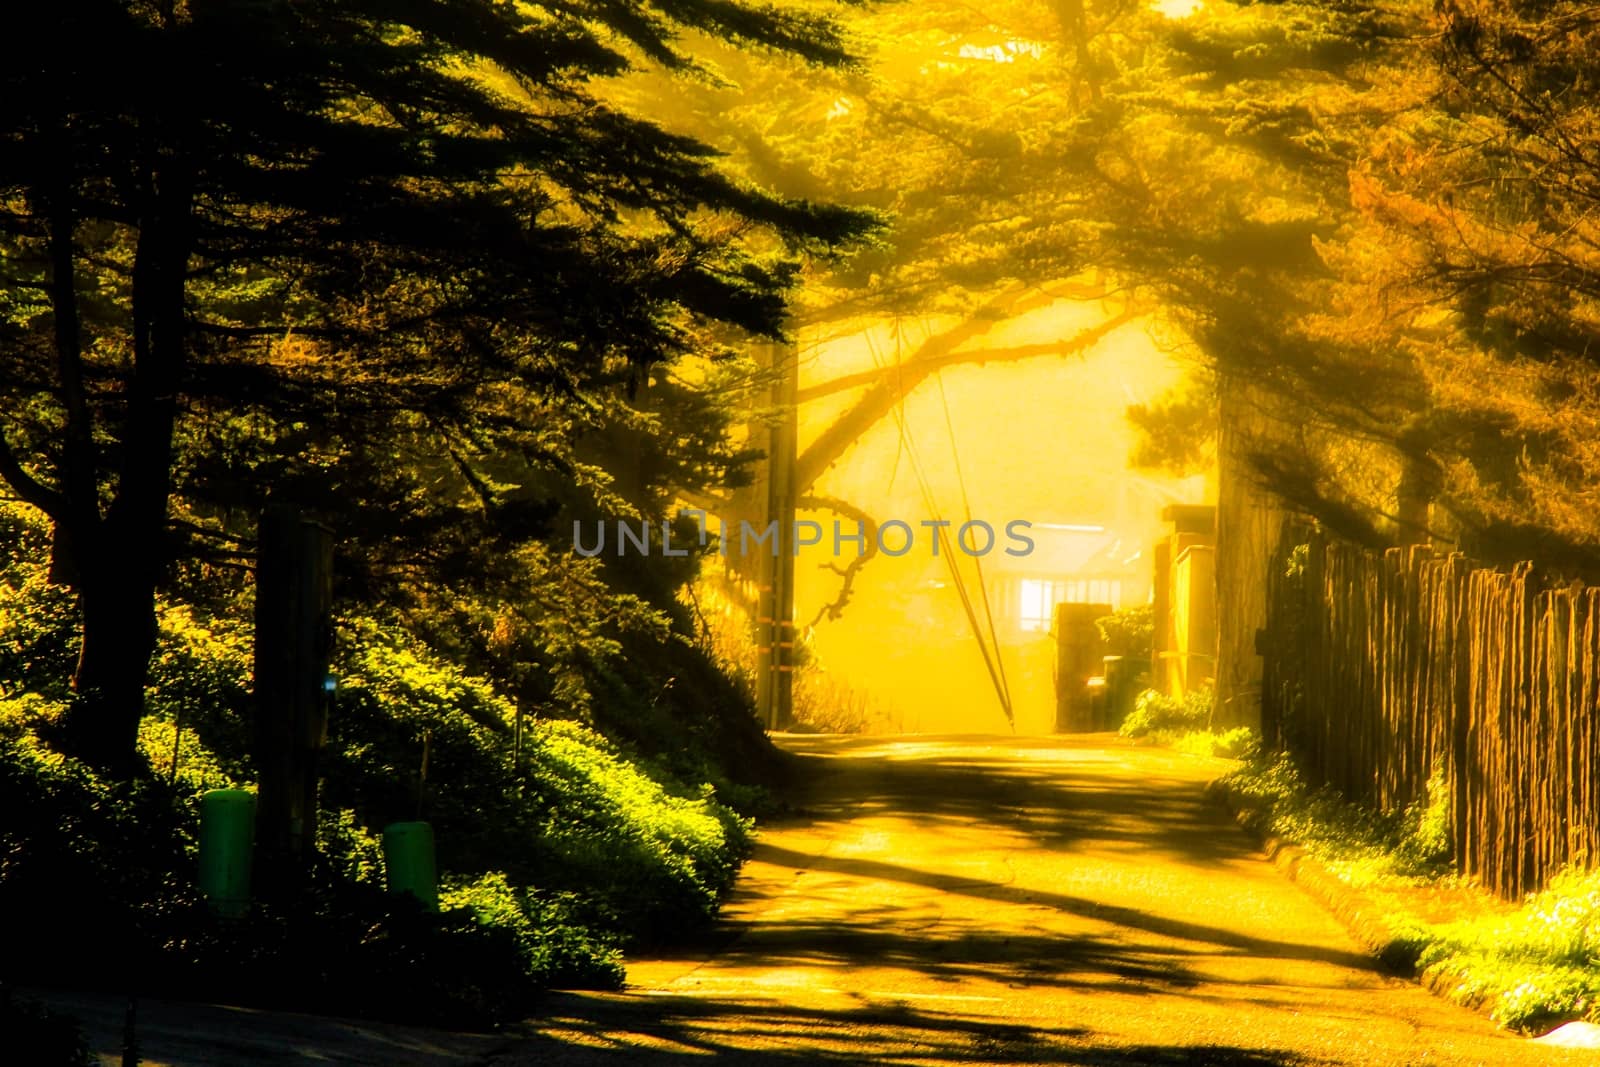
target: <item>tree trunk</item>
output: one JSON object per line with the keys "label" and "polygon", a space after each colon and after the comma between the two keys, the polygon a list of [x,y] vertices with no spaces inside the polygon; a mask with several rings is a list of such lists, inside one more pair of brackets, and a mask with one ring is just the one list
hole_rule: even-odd
{"label": "tree trunk", "polygon": [[146,568],[131,567],[126,570],[102,564],[79,572],[79,597],[82,622],[80,651],[73,682],[75,697],[64,724],[62,746],[67,752],[115,778],[130,778],[145,770],[137,745],[149,664],[157,639],[154,582],[136,576]]}
{"label": "tree trunk", "polygon": [[1256,645],[1256,632],[1266,627],[1268,578],[1276,540],[1284,514],[1276,500],[1256,483],[1247,455],[1271,442],[1272,425],[1262,412],[1266,399],[1260,388],[1237,374],[1219,374],[1218,506],[1215,566],[1217,637],[1212,727],[1220,730],[1243,726],[1260,730],[1263,662]]}
{"label": "tree trunk", "polygon": [[1403,545],[1419,544],[1426,545],[1432,542],[1431,512],[1441,481],[1439,470],[1426,455],[1426,451],[1415,441],[1402,436],[1402,471],[1396,490],[1396,543]]}
{"label": "tree trunk", "polygon": [[133,371],[127,391],[122,460],[114,497],[102,520],[97,505],[80,499],[85,491],[99,492],[96,478],[87,489],[78,486],[58,522],[67,524],[57,545],[66,549],[68,570],[76,576],[82,624],[80,655],[73,682],[76,696],[63,728],[64,750],[115,777],[131,777],[144,769],[137,742],[150,660],[157,640],[155,592],[167,565],[167,528],[177,404],[186,358],[186,274],[191,244],[192,185],[190,172],[182,162],[164,158],[147,175],[132,275]]}

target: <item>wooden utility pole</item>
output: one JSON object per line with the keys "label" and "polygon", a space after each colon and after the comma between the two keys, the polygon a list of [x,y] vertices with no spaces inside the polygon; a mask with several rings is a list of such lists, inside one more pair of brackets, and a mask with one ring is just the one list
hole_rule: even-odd
{"label": "wooden utility pole", "polygon": [[332,532],[287,507],[269,506],[259,521],[256,584],[254,674],[256,753],[259,777],[255,867],[260,885],[268,890],[294,882],[314,851],[317,805],[317,757],[327,738],[328,670],[332,639]]}
{"label": "wooden utility pole", "polygon": [[757,689],[758,709],[768,729],[785,730],[792,724],[792,692],[795,640],[794,615],[794,526],[798,489],[796,475],[797,429],[798,352],[792,345],[772,346],[771,405],[776,415],[769,429],[767,454],[766,501],[763,528],[775,522],[775,545],[758,548]]}

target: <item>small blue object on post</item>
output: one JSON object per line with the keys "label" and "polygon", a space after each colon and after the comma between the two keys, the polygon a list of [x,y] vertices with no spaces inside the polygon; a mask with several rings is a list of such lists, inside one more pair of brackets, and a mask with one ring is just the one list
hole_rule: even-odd
{"label": "small blue object on post", "polygon": [[247,790],[218,789],[203,793],[200,804],[199,853],[199,887],[213,913],[223,918],[240,918],[248,911],[250,903],[251,866],[255,816],[255,795]]}
{"label": "small blue object on post", "polygon": [[388,888],[392,894],[410,893],[429,911],[438,912],[437,873],[433,832],[429,822],[395,822],[384,829],[382,837]]}

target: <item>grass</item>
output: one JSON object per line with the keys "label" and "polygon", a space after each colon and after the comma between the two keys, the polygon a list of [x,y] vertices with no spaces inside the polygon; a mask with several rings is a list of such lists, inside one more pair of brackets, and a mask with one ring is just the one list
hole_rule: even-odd
{"label": "grass", "polygon": [[1519,906],[1503,906],[1460,879],[1449,864],[1449,783],[1438,773],[1430,783],[1428,799],[1399,812],[1382,813],[1351,803],[1330,789],[1310,787],[1286,754],[1261,754],[1219,782],[1254,829],[1301,847],[1343,881],[1374,896],[1391,942],[1380,953],[1389,962],[1411,965],[1429,988],[1455,1002],[1486,1011],[1499,1025],[1521,1032],[1539,1032],[1571,1019],[1600,1022],[1600,872],[1569,871],[1556,877],[1545,891],[1528,896]]}
{"label": "grass", "polygon": [[1153,689],[1146,689],[1138,696],[1135,706],[1118,728],[1121,736],[1167,746],[1193,755],[1228,758],[1249,758],[1260,747],[1256,733],[1245,726],[1219,732],[1209,726],[1213,711],[1213,690],[1206,687],[1189,692],[1181,700],[1166,696]]}
{"label": "grass", "polygon": [[1240,727],[1229,730],[1217,731],[1206,729],[1183,732],[1158,732],[1152,739],[1157,743],[1167,745],[1175,750],[1197,756],[1242,759],[1251,757],[1259,747],[1259,738],[1255,731],[1247,727]]}
{"label": "grass", "polygon": [[1458,1003],[1487,1008],[1492,1018],[1508,1028],[1527,1031],[1578,1018],[1600,1023],[1600,872],[1573,871],[1558,875],[1546,890],[1530,895],[1518,910],[1504,916],[1442,924],[1429,928],[1417,962],[1426,984]]}
{"label": "grass", "polygon": [[1429,801],[1395,813],[1380,813],[1346,800],[1335,789],[1309,787],[1288,755],[1277,753],[1259,755],[1219,783],[1248,813],[1247,820],[1254,830],[1297,844],[1345,880],[1359,887],[1382,880],[1425,881],[1449,875],[1449,794],[1443,776],[1436,775],[1429,787]]}

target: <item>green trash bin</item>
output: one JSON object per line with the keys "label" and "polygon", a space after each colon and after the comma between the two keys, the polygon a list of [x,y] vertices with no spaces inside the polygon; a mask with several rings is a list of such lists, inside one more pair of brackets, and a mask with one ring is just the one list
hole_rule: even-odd
{"label": "green trash bin", "polygon": [[433,832],[430,823],[418,821],[391,824],[384,829],[382,837],[388,888],[391,893],[409,893],[422,903],[427,910],[438,912],[437,873]]}
{"label": "green trash bin", "polygon": [[216,789],[203,794],[200,804],[199,850],[199,887],[213,913],[223,918],[239,918],[248,911],[250,903],[251,864],[255,821],[255,795],[249,791],[233,789]]}

